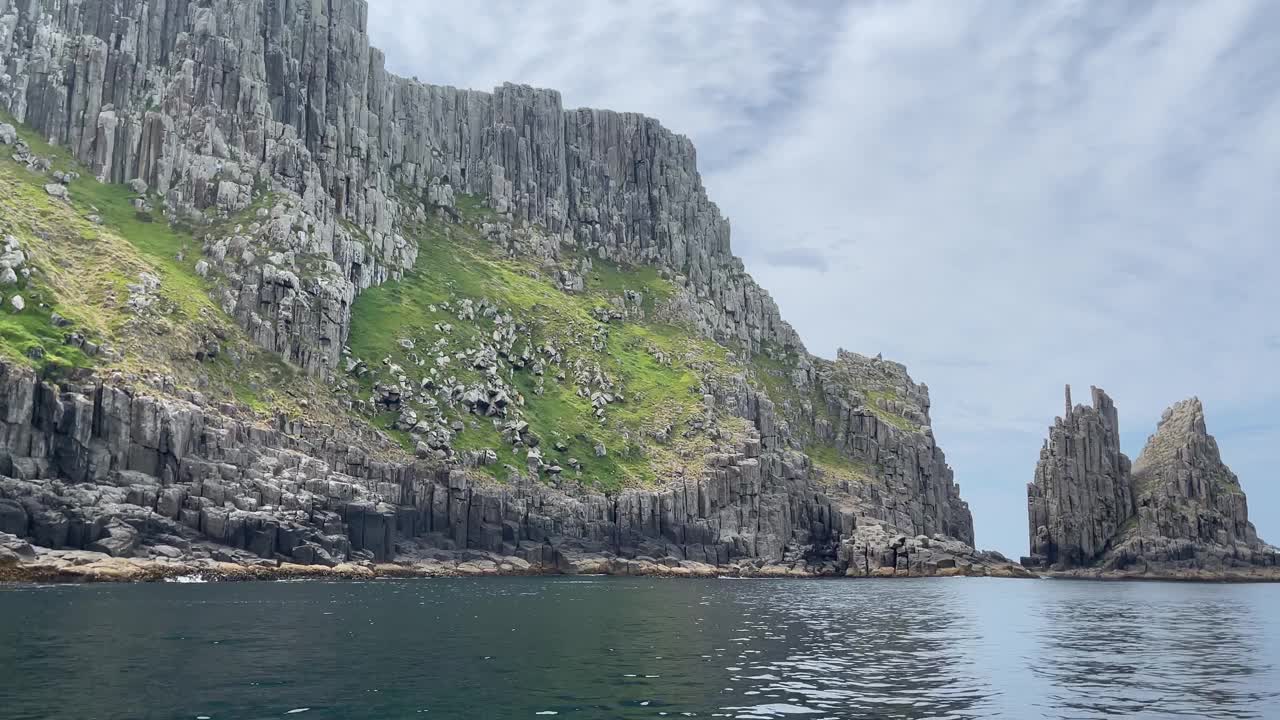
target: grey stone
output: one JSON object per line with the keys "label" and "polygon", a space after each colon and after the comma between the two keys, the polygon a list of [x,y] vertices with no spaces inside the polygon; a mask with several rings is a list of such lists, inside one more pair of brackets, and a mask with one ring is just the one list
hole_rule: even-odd
{"label": "grey stone", "polygon": [[21,537],[11,534],[0,532],[0,549],[8,552],[14,558],[18,561],[27,561],[35,559],[37,555],[35,551],[29,543],[21,539]]}
{"label": "grey stone", "polygon": [[1072,406],[1070,390],[1066,388],[1066,414],[1056,420],[1041,451],[1034,482],[1028,485],[1029,528],[1032,554],[1042,556],[1052,565],[1063,567],[1085,566],[1095,561],[1111,539],[1136,511],[1130,474],[1131,462],[1121,451],[1117,410],[1111,398],[1099,388],[1091,388],[1092,406]]}
{"label": "grey stone", "polygon": [[16,500],[0,499],[0,532],[22,537],[27,536],[29,524],[28,515],[25,509]]}
{"label": "grey stone", "polygon": [[140,538],[136,529],[124,522],[117,520],[112,520],[104,529],[105,535],[87,546],[88,550],[105,553],[114,557],[132,557],[140,545]]}

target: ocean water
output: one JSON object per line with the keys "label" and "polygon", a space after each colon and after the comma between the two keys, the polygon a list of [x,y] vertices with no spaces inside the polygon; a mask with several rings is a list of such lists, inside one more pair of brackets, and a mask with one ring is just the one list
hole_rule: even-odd
{"label": "ocean water", "polygon": [[0,718],[300,718],[925,718],[1280,718],[1280,586],[962,579],[866,580],[690,580],[565,577],[543,578],[426,579],[409,581],[0,587]]}

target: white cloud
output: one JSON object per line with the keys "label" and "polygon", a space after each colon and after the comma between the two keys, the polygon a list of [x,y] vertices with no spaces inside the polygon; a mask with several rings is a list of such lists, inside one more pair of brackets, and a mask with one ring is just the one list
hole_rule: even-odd
{"label": "white cloud", "polygon": [[1203,398],[1226,459],[1241,476],[1262,534],[1280,541],[1280,491],[1270,481],[1280,386],[1271,372],[1280,357],[1280,256],[1273,230],[1280,225],[1278,68],[1265,29],[1280,19],[1280,9],[1261,0],[1164,4],[879,2],[839,5],[715,2],[497,4],[475,9],[456,4],[372,0],[372,30],[393,68],[426,81],[485,88],[509,80],[559,88],[569,104],[645,112],[695,139],[711,193],[733,222],[735,248],[816,353],[831,355],[838,346],[903,360],[933,392],[935,430],[975,511],[980,542],[1014,554],[1025,549],[1025,493],[1045,428],[1060,409],[1062,383],[1103,386],[1116,398],[1130,454],[1136,454],[1164,406],[1193,393]]}

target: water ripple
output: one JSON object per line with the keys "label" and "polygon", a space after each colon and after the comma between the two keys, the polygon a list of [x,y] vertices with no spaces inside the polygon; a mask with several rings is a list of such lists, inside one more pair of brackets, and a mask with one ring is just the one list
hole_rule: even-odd
{"label": "water ripple", "polygon": [[1280,587],[956,580],[858,581],[681,581],[605,578],[509,578],[350,583],[267,583],[54,588],[0,587],[0,677],[20,680],[0,683],[0,715],[7,718],[94,717],[316,718],[477,717],[653,718],[657,717],[966,719],[971,718],[1264,718],[1279,703]]}

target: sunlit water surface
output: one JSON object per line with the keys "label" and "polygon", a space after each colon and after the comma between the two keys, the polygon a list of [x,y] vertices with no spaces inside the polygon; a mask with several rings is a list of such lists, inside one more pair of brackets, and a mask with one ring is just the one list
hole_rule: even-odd
{"label": "sunlit water surface", "polygon": [[0,718],[537,718],[723,717],[728,718],[1280,718],[1280,586],[948,579],[885,581],[803,580],[675,580],[593,578],[464,579],[338,583],[175,584],[55,587],[0,586]]}

